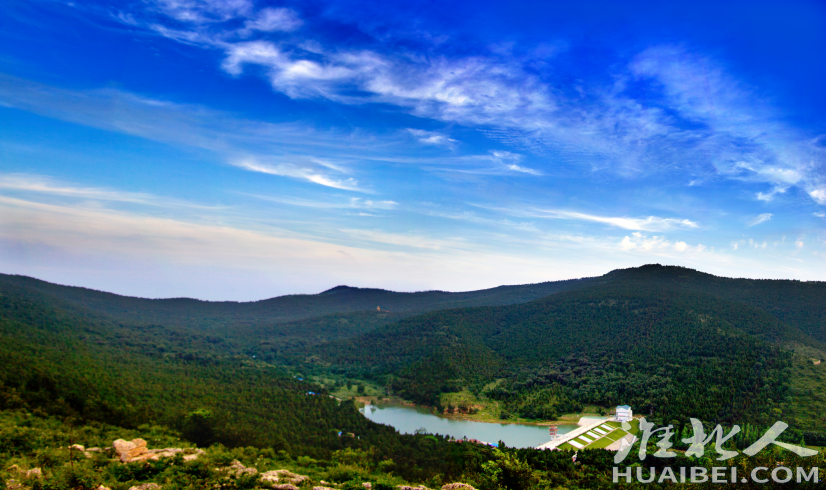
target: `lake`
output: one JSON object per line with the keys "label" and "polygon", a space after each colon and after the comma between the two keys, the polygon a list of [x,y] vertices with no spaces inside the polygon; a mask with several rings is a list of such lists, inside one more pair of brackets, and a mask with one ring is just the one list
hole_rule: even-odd
{"label": "lake", "polygon": [[[392,426],[401,433],[413,434],[419,429],[424,429],[427,433],[445,435],[460,439],[465,437],[495,444],[501,440],[509,447],[521,448],[536,447],[551,440],[547,426],[535,426],[529,425],[489,423],[445,418],[421,409],[403,406],[386,406],[367,405],[361,411],[367,418],[375,422]],[[575,429],[577,425],[558,425],[558,434],[564,434]]]}

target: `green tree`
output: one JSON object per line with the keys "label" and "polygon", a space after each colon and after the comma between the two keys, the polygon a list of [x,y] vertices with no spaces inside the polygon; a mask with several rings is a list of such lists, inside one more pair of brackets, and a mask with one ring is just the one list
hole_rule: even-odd
{"label": "green tree", "polygon": [[536,484],[538,479],[534,474],[530,465],[526,462],[518,458],[516,454],[494,449],[493,459],[487,462],[482,465],[483,473],[483,488],[486,490],[527,490],[533,488]]}
{"label": "green tree", "polygon": [[215,440],[214,419],[211,411],[204,409],[197,409],[186,416],[184,421],[183,430],[183,434],[185,438],[202,447],[208,446]]}

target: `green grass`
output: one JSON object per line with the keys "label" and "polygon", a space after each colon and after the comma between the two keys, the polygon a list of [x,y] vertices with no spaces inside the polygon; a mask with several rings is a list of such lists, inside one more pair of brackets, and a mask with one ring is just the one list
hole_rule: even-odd
{"label": "green grass", "polygon": [[[610,421],[595,427],[600,427],[605,424],[614,429],[614,430],[606,435],[599,438],[588,444],[586,444],[577,437],[572,440],[585,445],[582,449],[601,449],[606,447],[629,434],[637,434],[639,431],[639,419],[634,419],[630,422],[631,428],[628,432],[621,428],[622,423]],[[557,447],[562,450],[580,450],[567,442]]]}

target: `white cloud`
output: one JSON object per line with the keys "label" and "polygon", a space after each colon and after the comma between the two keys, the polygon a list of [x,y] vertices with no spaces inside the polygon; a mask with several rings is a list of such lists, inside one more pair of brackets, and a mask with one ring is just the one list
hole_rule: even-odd
{"label": "white cloud", "polygon": [[236,166],[248,170],[272,175],[290,177],[307,181],[324,186],[344,190],[363,192],[369,192],[358,186],[358,182],[354,178],[338,179],[324,174],[319,169],[290,163],[284,163],[272,164],[262,163],[252,158],[245,158],[230,162]]}
{"label": "white cloud", "polygon": [[645,218],[612,217],[595,215],[576,211],[544,209],[534,207],[518,208],[504,208],[468,203],[472,206],[502,212],[513,216],[570,220],[601,223],[620,228],[631,230],[660,232],[678,228],[687,229],[694,229],[699,228],[699,224],[688,219],[668,218],[663,218],[655,216],[649,216]]}
{"label": "white cloud", "polygon": [[788,190],[788,186],[775,186],[771,191],[766,193],[760,192],[756,194],[757,199],[767,202],[772,201],[777,194],[783,194]]}
{"label": "white cloud", "polygon": [[619,242],[619,248],[624,251],[647,252],[667,255],[672,251],[680,253],[699,253],[705,251],[707,247],[705,245],[699,244],[692,246],[683,241],[679,241],[672,243],[663,236],[647,236],[640,232],[634,232],[631,236],[626,236]]}
{"label": "white cloud", "polygon": [[826,218],[826,213],[822,212],[814,212],[813,215],[817,217],[824,218]]}
{"label": "white cloud", "polygon": [[419,142],[424,144],[441,146],[452,147],[457,141],[442,133],[409,128],[406,130],[418,139]]}
{"label": "white cloud", "polygon": [[506,169],[517,172],[522,173],[527,173],[532,175],[536,175],[538,176],[543,174],[540,171],[526,167],[521,166],[516,164],[507,164]]}
{"label": "white cloud", "polygon": [[675,46],[660,46],[643,51],[630,66],[632,72],[641,79],[654,79],[662,85],[665,95],[664,102],[683,116],[703,124],[707,129],[687,133],[700,143],[684,149],[686,156],[692,155],[700,161],[702,154],[710,155],[711,159],[704,158],[721,174],[730,178],[774,184],[776,189],[770,193],[758,193],[758,199],[769,200],[778,192],[784,192],[790,186],[798,186],[807,191],[814,200],[826,198],[826,194],[819,194],[817,184],[826,162],[826,149],[814,140],[784,123],[782,114],[752,90],[729,75],[723,66],[714,60]]}
{"label": "white cloud", "polygon": [[346,132],[330,130],[321,131],[307,125],[292,123],[273,123],[238,118],[231,114],[199,106],[154,99],[112,89],[84,91],[74,91],[56,88],[0,74],[0,103],[5,102],[18,109],[111,131],[115,131],[163,142],[202,148],[215,153],[224,162],[249,170],[302,179],[330,187],[368,192],[353,176],[343,178],[335,175],[354,173],[339,156],[344,153],[357,160],[385,159],[389,155],[402,154],[409,144],[400,138],[380,138],[357,129]]}
{"label": "white cloud", "polygon": [[[271,42],[262,40],[245,43],[224,44],[227,55],[222,67],[230,73],[238,76],[247,64],[267,66],[272,87],[294,98],[321,97],[345,103],[361,103],[368,100],[405,107],[417,115],[448,121],[513,126],[522,126],[522,121],[554,109],[555,105],[543,85],[513,62],[481,57],[459,59],[435,58],[392,57],[369,51],[324,51],[317,44],[314,52],[284,51]],[[364,95],[354,96],[351,88],[358,88]]]}
{"label": "white cloud", "polygon": [[272,196],[243,193],[242,194],[258,199],[295,206],[319,209],[351,209],[382,210],[386,211],[396,209],[400,204],[390,200],[373,200],[354,197],[347,200],[333,201],[323,201],[292,197]]}
{"label": "white cloud", "polygon": [[[269,42],[247,46],[230,46],[224,68],[238,75],[243,64],[254,63],[269,67],[272,87],[293,97],[323,97],[343,103],[361,103],[366,98],[407,108],[416,115],[465,124],[494,126],[487,134],[518,144],[549,146],[577,153],[581,159],[588,154],[606,156],[617,172],[628,174],[657,171],[657,162],[671,161],[684,169],[706,173],[710,163],[725,177],[775,184],[776,192],[757,196],[765,200],[793,185],[804,187],[815,200],[826,200],[826,196],[813,182],[824,161],[824,149],[808,143],[806,139],[776,120],[773,110],[731,79],[711,60],[689,56],[679,49],[666,47],[649,50],[638,56],[629,68],[634,76],[658,80],[665,89],[666,104],[687,118],[701,121],[707,129],[688,130],[678,127],[667,112],[627,97],[620,88],[612,90],[594,89],[594,103],[584,106],[578,101],[559,97],[554,90],[524,71],[520,65],[490,56],[450,60],[443,58],[409,59],[370,52],[322,53],[311,59],[296,53],[284,53]],[[354,86],[367,95],[355,100],[351,94]]]}
{"label": "white cloud", "polygon": [[254,19],[248,20],[245,24],[246,29],[266,32],[283,31],[289,32],[298,29],[303,23],[298,17],[296,13],[290,9],[286,8],[265,8],[258,12]]}
{"label": "white cloud", "polygon": [[538,170],[520,165],[519,162],[523,159],[522,155],[506,151],[490,151],[490,159],[494,162],[500,165],[501,168],[509,172],[523,173],[538,176],[543,174]]}
{"label": "white cloud", "polygon": [[[768,183],[784,189],[794,185],[803,189],[817,202],[826,203],[826,194],[818,178],[825,173],[826,149],[814,139],[790,126],[779,111],[755,94],[754,90],[732,77],[719,61],[678,46],[655,46],[640,53],[623,69],[619,68],[613,85],[579,83],[575,97],[527,69],[526,60],[515,58],[508,50],[494,49],[485,55],[456,58],[437,54],[417,55],[402,51],[383,53],[362,49],[326,47],[311,39],[272,41],[233,42],[230,31],[217,35],[204,28],[203,18],[252,17],[244,2],[207,2],[177,0],[163,7],[176,20],[192,17],[189,36],[170,28],[156,29],[160,34],[185,42],[225,50],[224,70],[239,76],[247,64],[264,66],[273,89],[294,98],[323,98],[345,104],[386,103],[421,117],[476,126],[492,138],[541,153],[550,150],[564,158],[632,178],[656,172],[689,171],[697,175],[691,182],[702,182],[704,176]],[[637,99],[625,89],[631,80],[656,82],[644,99]],[[774,193],[759,193],[757,199],[770,200]],[[437,136],[430,144],[442,144]],[[687,129],[685,119],[694,124]]]}
{"label": "white cloud", "polygon": [[774,214],[770,213],[763,213],[750,220],[748,223],[748,226],[754,226],[770,220]]}
{"label": "white cloud", "polygon": [[243,17],[249,15],[253,9],[253,4],[251,0],[156,0],[157,7],[166,14],[181,22],[201,23],[225,21],[237,17]]}
{"label": "white cloud", "polygon": [[575,220],[587,221],[607,224],[616,227],[630,230],[653,231],[662,231],[677,228],[693,229],[699,226],[697,223],[687,219],[663,218],[652,216],[644,218],[612,217],[600,216],[577,212],[558,210],[536,210],[535,216],[558,219]]}
{"label": "white cloud", "polygon": [[350,203],[350,207],[356,208],[369,209],[373,209],[390,210],[395,209],[398,205],[398,203],[393,201],[387,200],[381,201],[367,200],[360,198],[351,198]]}

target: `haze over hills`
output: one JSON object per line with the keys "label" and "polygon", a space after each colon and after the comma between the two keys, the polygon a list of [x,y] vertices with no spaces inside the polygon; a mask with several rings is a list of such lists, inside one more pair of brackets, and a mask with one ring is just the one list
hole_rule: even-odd
{"label": "haze over hills", "polygon": [[57,300],[67,305],[135,322],[166,324],[199,328],[215,327],[225,329],[229,326],[273,324],[337,313],[346,313],[380,308],[397,313],[410,314],[447,308],[488,305],[504,305],[529,301],[561,291],[584,286],[590,278],[512,286],[504,286],[483,290],[464,292],[431,291],[403,293],[379,289],[338,286],[318,294],[287,295],[253,302],[213,302],[186,298],[154,299],[135,298],[78,287],[62,286],[24,276],[0,274],[0,284],[29,291]]}

